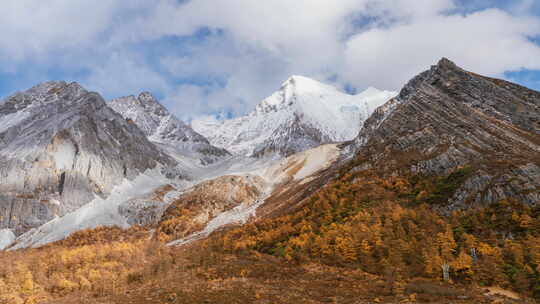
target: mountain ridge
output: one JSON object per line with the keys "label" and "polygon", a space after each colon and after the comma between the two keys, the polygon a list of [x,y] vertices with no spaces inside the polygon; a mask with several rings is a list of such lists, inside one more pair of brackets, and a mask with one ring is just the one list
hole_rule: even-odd
{"label": "mountain ridge", "polygon": [[140,127],[146,135],[150,141],[162,147],[164,151],[173,157],[186,156],[200,160],[203,165],[212,163],[230,155],[228,151],[212,146],[206,138],[200,134],[196,132],[190,127],[171,113],[149,92],[143,92],[136,97],[132,95],[111,100],[108,105],[125,118]]}
{"label": "mountain ridge", "polygon": [[[462,166],[474,165],[476,173],[468,179],[458,193],[461,197],[452,197],[448,207],[465,207],[468,203],[487,204],[511,197],[517,197],[530,204],[540,201],[540,196],[536,191],[540,182],[540,131],[538,127],[540,103],[539,93],[505,81],[486,77],[463,70],[444,57],[437,65],[415,77],[405,86],[397,97],[375,112],[355,141],[356,153],[364,156],[364,164],[358,167],[386,169],[391,171],[405,169],[416,174],[446,174]],[[504,183],[510,179],[515,179],[513,183]]]}
{"label": "mountain ridge", "polygon": [[235,154],[259,157],[266,155],[286,156],[309,149],[321,144],[350,140],[356,136],[363,122],[374,109],[392,97],[396,93],[385,91],[380,91],[373,88],[357,95],[350,95],[341,92],[334,87],[303,76],[291,76],[282,85],[279,90],[259,103],[252,112],[245,116],[219,122],[194,121],[192,125],[194,129],[208,138],[214,145],[228,149]]}
{"label": "mountain ridge", "polygon": [[[181,301],[190,302],[251,302],[255,301],[292,302],[308,297],[314,301],[418,302],[456,301],[466,303],[493,302],[495,286],[504,286],[515,303],[526,303],[528,295],[539,298],[540,190],[540,93],[508,82],[471,73],[445,58],[410,80],[397,95],[375,109],[367,119],[359,121],[357,134],[340,137],[346,141],[320,145],[333,135],[315,122],[323,122],[333,110],[358,113],[359,106],[334,88],[294,76],[249,115],[233,120],[230,138],[236,139],[235,128],[256,133],[238,137],[237,145],[257,138],[251,153],[225,157],[205,166],[183,166],[198,159],[194,157],[181,163],[169,157],[160,141],[181,143],[184,135],[175,132],[181,123],[166,123],[170,113],[148,94],[128,97],[126,103],[140,104],[134,112],[121,115],[108,107],[99,95],[89,94],[65,84],[33,90],[47,92],[34,98],[20,96],[18,100],[0,108],[0,143],[0,165],[6,145],[14,155],[23,155],[21,163],[46,165],[54,199],[72,190],[65,180],[88,149],[77,136],[93,139],[86,126],[102,135],[90,143],[95,150],[110,147],[103,162],[112,161],[112,188],[81,207],[17,236],[0,226],[0,246],[11,250],[0,255],[18,263],[5,263],[0,270],[0,292],[9,292],[26,299],[38,294],[68,301],[99,292],[98,301],[125,303],[127,299],[136,303]],[[20,144],[25,143],[30,147],[44,147],[38,160]],[[134,160],[139,168],[127,167],[124,157]],[[311,108],[314,103],[331,104],[334,108]],[[365,98],[380,93],[372,88],[363,93]],[[44,134],[35,129],[35,123],[48,126]],[[255,116],[267,125],[248,124]],[[0,168],[0,179],[13,170]],[[16,199],[33,199],[14,192]],[[24,108],[35,109],[23,115]]]}

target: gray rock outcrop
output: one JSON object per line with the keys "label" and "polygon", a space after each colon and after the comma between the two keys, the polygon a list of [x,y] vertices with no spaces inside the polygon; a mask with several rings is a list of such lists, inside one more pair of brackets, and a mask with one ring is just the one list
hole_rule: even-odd
{"label": "gray rock outcrop", "polygon": [[447,203],[446,209],[465,208],[470,205],[487,204],[503,199],[513,198],[528,204],[537,204],[540,199],[540,93],[506,81],[485,77],[463,70],[447,59],[442,59],[438,64],[414,78],[403,88],[398,96],[377,110],[367,121],[353,145],[357,154],[362,156],[369,166],[388,173],[395,172],[429,175],[444,175],[466,166],[472,167],[474,172]]}
{"label": "gray rock outcrop", "polygon": [[87,91],[76,83],[54,82],[46,82],[23,92],[13,95],[0,104],[0,228],[12,228],[17,235],[42,224],[54,218],[75,210],[93,199],[96,195],[104,197],[110,193],[113,187],[125,179],[131,179],[148,169],[161,165],[173,166],[177,163],[148,141],[144,133],[135,125],[130,123],[110,108],[99,94]]}

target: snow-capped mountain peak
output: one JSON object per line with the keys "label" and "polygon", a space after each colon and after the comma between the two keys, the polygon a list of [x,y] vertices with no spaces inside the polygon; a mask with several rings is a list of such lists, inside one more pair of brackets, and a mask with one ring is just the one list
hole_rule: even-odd
{"label": "snow-capped mountain peak", "polygon": [[293,75],[286,80],[281,86],[281,90],[287,90],[293,94],[318,93],[322,91],[339,91],[335,87],[318,81],[314,79],[303,76]]}
{"label": "snow-capped mountain peak", "polygon": [[138,99],[139,101],[144,103],[145,102],[155,102],[159,103],[156,99],[150,92],[144,91],[139,94]]}
{"label": "snow-capped mountain peak", "polygon": [[379,94],[384,91],[382,91],[376,88],[372,87],[368,87],[360,93],[357,95],[364,96],[370,96],[378,94]]}
{"label": "snow-capped mountain peak", "polygon": [[304,95],[317,94],[339,93],[339,91],[334,87],[324,84],[313,79],[302,76],[293,75],[283,82],[279,90],[258,104],[252,114],[261,113],[266,113],[272,111],[276,111],[283,108],[294,106],[296,97]]}
{"label": "snow-capped mountain peak", "polygon": [[287,79],[275,93],[261,101],[249,115],[221,122],[205,120],[196,120],[191,124],[195,130],[208,138],[213,145],[224,148],[234,153],[251,156],[272,153],[276,153],[283,156],[302,151],[326,143],[352,140],[358,133],[363,123],[376,108],[395,96],[396,92],[381,91],[374,88],[369,88],[365,91],[357,95],[350,95],[342,92],[334,87],[306,77],[294,75]]}
{"label": "snow-capped mountain peak", "polygon": [[[148,136],[158,135],[156,133],[161,124],[167,116],[171,115],[149,92],[143,92],[136,97],[133,95],[122,97],[112,100],[109,104],[116,112],[120,113],[123,117],[132,121]],[[179,120],[178,124],[183,124]]]}
{"label": "snow-capped mountain peak", "polygon": [[300,93],[307,92],[318,92],[322,89],[333,90],[338,91],[335,87],[318,81],[314,79],[303,76],[297,75],[293,75],[286,80],[282,85],[282,87],[289,87],[294,88],[294,90]]}

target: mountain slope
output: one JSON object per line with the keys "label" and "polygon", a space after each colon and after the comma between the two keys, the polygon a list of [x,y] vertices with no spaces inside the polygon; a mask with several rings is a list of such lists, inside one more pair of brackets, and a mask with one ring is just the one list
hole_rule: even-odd
{"label": "mountain slope", "polygon": [[174,181],[158,168],[152,170],[148,170],[131,180],[125,180],[114,188],[110,195],[103,198],[97,197],[83,206],[74,211],[52,220],[19,236],[8,250],[14,250],[31,247],[36,248],[54,242],[59,241],[81,230],[102,227],[119,227],[126,230],[133,225],[138,224],[143,225],[154,217],[159,217],[170,202],[169,196],[177,193],[175,187],[169,183]]}
{"label": "mountain slope", "polygon": [[265,166],[256,166],[252,168],[245,166],[242,171],[237,171],[212,179],[206,180],[187,190],[174,200],[161,219],[158,226],[157,234],[162,241],[170,241],[169,245],[181,245],[205,238],[216,231],[233,226],[240,225],[266,216],[275,210],[287,205],[289,201],[304,195],[303,191],[298,191],[300,187],[313,190],[310,180],[318,180],[318,175],[333,165],[339,159],[340,151],[335,144],[328,144],[298,153],[276,161],[267,161]]}
{"label": "mountain slope", "polygon": [[197,159],[200,159],[203,164],[211,163],[230,154],[225,150],[212,146],[205,137],[196,132],[190,127],[178,119],[156,100],[150,93],[144,92],[137,97],[133,96],[124,97],[112,100],[109,104],[110,107],[127,119],[137,125],[152,142],[163,148],[164,151],[174,157],[179,157],[186,156]]}
{"label": "mountain slope", "polygon": [[247,225],[232,228],[210,236],[201,246],[218,252],[244,254],[251,251],[310,266],[319,263],[361,270],[380,277],[387,294],[420,301],[429,300],[425,290],[435,290],[435,286],[423,288],[430,279],[438,283],[446,281],[467,286],[506,286],[517,292],[538,298],[540,226],[540,138],[538,126],[540,115],[540,93],[505,81],[484,77],[464,70],[444,58],[429,70],[412,79],[396,97],[378,109],[366,122],[357,139],[339,146],[346,151],[340,161],[302,183],[298,183],[268,198],[258,211],[261,216]]}
{"label": "mountain slope", "polygon": [[540,93],[505,81],[485,77],[463,70],[447,59],[442,59],[439,63],[410,81],[395,99],[377,110],[367,122],[356,140],[357,153],[363,156],[365,162],[357,168],[375,168],[393,171],[405,169],[415,174],[447,174],[456,169],[465,166],[473,167],[474,172],[448,202],[448,208],[463,207],[469,204],[492,203],[505,198],[516,198],[523,202],[536,205],[540,200]]}
{"label": "mountain slope", "polygon": [[[189,303],[210,302],[263,302],[294,303],[302,301],[352,303],[444,302],[479,303],[489,302],[534,303],[528,296],[540,299],[540,269],[539,138],[538,122],[540,93],[503,81],[480,76],[462,69],[445,59],[409,82],[398,96],[377,109],[367,121],[356,139],[345,143],[324,145],[276,160],[237,157],[207,168],[211,172],[170,192],[172,186],[160,187],[169,180],[156,169],[124,183],[106,200],[98,199],[71,214],[25,234],[16,247],[39,246],[65,237],[65,222],[76,228],[92,228],[84,224],[139,223],[138,215],[128,211],[130,206],[152,201],[150,221],[165,211],[158,226],[121,231],[115,228],[82,231],[61,242],[36,250],[0,253],[3,259],[19,263],[3,263],[0,287],[22,301],[42,297],[52,303],[70,303],[85,298],[92,302],[122,303],[175,302]],[[0,231],[0,240],[14,238],[9,232]],[[268,103],[271,112],[282,105]],[[502,293],[511,298],[497,297],[493,293]],[[9,120],[17,122],[20,118],[13,115]],[[512,288],[515,293],[494,286]],[[106,212],[94,213],[95,207]]]}
{"label": "mountain slope", "polygon": [[246,116],[221,122],[199,120],[192,123],[194,129],[208,138],[212,144],[226,149],[236,154],[251,156],[260,156],[266,154],[275,154],[286,156],[312,148],[324,143],[339,142],[353,139],[358,133],[365,119],[367,119],[373,110],[395,95],[393,92],[381,91],[371,88],[358,95],[350,95],[342,93],[333,87],[302,76],[293,76],[283,83],[279,90],[261,102],[252,113]]}
{"label": "mountain slope", "polygon": [[7,98],[0,106],[0,228],[11,228],[18,234],[80,207],[97,196],[106,197],[115,185],[126,179],[132,179],[146,170],[160,165],[173,166],[177,163],[157,149],[135,125],[129,123],[106,105],[99,94],[87,91],[76,83],[54,82],[47,82]]}

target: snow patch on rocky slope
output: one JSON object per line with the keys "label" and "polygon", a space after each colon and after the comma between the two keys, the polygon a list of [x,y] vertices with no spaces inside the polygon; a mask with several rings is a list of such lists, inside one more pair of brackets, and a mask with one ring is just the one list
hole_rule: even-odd
{"label": "snow patch on rocky slope", "polygon": [[12,230],[8,229],[3,229],[1,230],[0,231],[0,250],[3,250],[7,248],[11,245],[12,245],[15,240],[16,237]]}

